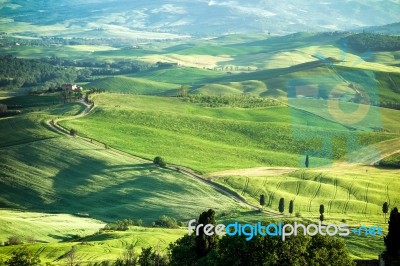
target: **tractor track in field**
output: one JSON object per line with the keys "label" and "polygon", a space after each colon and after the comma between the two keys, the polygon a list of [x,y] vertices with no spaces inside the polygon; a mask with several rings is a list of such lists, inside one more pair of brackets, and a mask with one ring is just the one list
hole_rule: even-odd
{"label": "tractor track in field", "polygon": [[308,212],[312,211],[311,210],[311,206],[314,199],[315,199],[319,192],[322,185],[321,183],[322,173],[320,173],[316,178],[316,182],[319,182],[318,186],[310,200],[308,204]]}
{"label": "tractor track in field", "polygon": [[[243,189],[241,193],[242,196],[246,196],[245,195],[248,189],[249,181],[249,177],[246,177],[245,184]],[[247,194],[251,195],[248,193],[247,193]]]}
{"label": "tractor track in field", "polygon": [[334,194],[332,198],[332,199],[329,200],[328,205],[328,213],[330,213],[332,206],[333,202],[336,198],[337,193],[338,189],[338,181],[336,177],[334,180],[334,185],[335,189]]}
{"label": "tractor track in field", "polygon": [[364,196],[365,206],[364,206],[362,214],[366,215],[367,208],[368,204],[368,192],[370,183],[367,183],[367,184]]}
{"label": "tractor track in field", "polygon": [[[177,171],[185,175],[201,182],[211,187],[218,192],[230,198],[236,202],[250,209],[259,210],[259,206],[248,202],[245,198],[234,190],[220,184],[207,179],[202,176],[191,169],[180,165],[169,164],[164,168],[173,171]],[[88,104],[81,102],[80,103],[86,106],[86,109],[76,116],[59,119],[51,120],[47,120],[46,123],[49,128],[58,133],[69,136],[69,130],[58,124],[60,121],[80,118],[90,114],[96,107],[91,108]],[[110,147],[107,144],[107,149],[109,152],[113,152],[117,154],[129,157],[143,163],[153,164],[153,161],[148,159],[142,158],[126,152]],[[73,137],[89,143],[97,147],[100,145],[106,145],[99,141],[95,140],[91,138],[79,136],[75,136]],[[282,214],[273,211],[263,210],[263,212],[272,216],[281,216]],[[248,187],[249,179],[247,178],[246,186],[243,192],[243,196]],[[100,144],[93,143],[95,142]]]}
{"label": "tractor track in field", "polygon": [[347,199],[343,207],[342,212],[344,215],[347,211],[349,202],[350,202],[352,190],[353,188],[353,186],[356,180],[356,177],[354,177],[351,184],[348,189],[347,198]]}
{"label": "tractor track in field", "polygon": [[269,199],[268,206],[272,206],[272,202],[275,197],[276,192],[279,190],[281,185],[284,180],[286,180],[286,177],[281,179],[280,180],[277,185],[275,189],[270,195]]}
{"label": "tractor track in field", "polygon": [[260,196],[261,194],[260,193],[263,188],[264,190],[267,183],[267,176],[265,176],[261,187],[257,189],[257,191],[253,194],[253,198],[257,199],[259,195]]}

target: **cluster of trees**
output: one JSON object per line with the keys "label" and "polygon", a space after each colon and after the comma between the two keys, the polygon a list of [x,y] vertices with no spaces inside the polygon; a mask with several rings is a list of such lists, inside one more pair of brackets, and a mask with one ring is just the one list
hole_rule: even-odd
{"label": "cluster of trees", "polygon": [[8,89],[10,90],[25,87],[34,87],[33,90],[40,90],[59,87],[62,83],[72,83],[78,79],[79,75],[79,71],[73,68],[61,67],[55,67],[47,63],[36,60],[20,59],[10,56],[0,56],[0,88]]}
{"label": "cluster of trees", "polygon": [[[36,38],[34,39],[10,37],[4,32],[0,32],[0,36],[4,37],[0,39],[0,47],[14,46],[17,43],[22,46],[54,46],[77,45],[86,45],[103,46],[101,45],[116,47],[124,47],[131,48],[136,47],[138,50],[137,46],[133,46],[133,42],[131,39],[121,38],[81,38],[77,37],[67,38],[48,36],[39,36],[42,38]],[[139,39],[135,41],[138,43],[141,41]]]}
{"label": "cluster of trees", "polygon": [[172,228],[178,228],[183,225],[182,223],[177,221],[175,218],[164,215],[161,215],[152,225],[155,227]]}
{"label": "cluster of trees", "polygon": [[[284,241],[280,237],[275,237],[255,235],[251,240],[247,241],[245,236],[225,236],[221,238],[215,235],[208,236],[200,229],[200,233],[197,237],[194,234],[185,236],[169,246],[169,265],[278,265],[339,265],[344,266],[353,264],[343,240],[336,238],[318,235],[313,237],[305,236],[301,234],[297,236],[293,236]],[[212,209],[201,214],[198,220],[199,224],[215,224],[215,213]]]}
{"label": "cluster of trees", "polygon": [[356,34],[349,36],[344,39],[352,48],[360,52],[363,52],[368,50],[375,51],[395,51],[400,49],[400,36],[395,36],[378,34],[374,33],[359,33],[361,34]]}
{"label": "cluster of trees", "polygon": [[252,108],[263,107],[278,106],[282,104],[275,99],[244,95],[230,95],[212,96],[197,94],[195,95],[188,95],[182,98],[185,102],[196,103],[206,107],[227,107]]}
{"label": "cluster of trees", "polygon": [[155,66],[154,65],[146,62],[135,60],[124,60],[112,62],[107,62],[85,61],[71,60],[67,58],[62,58],[54,56],[50,58],[44,58],[40,60],[44,62],[55,66],[76,67],[81,69],[82,71],[79,81],[91,81],[91,76],[102,75],[127,74],[129,74],[147,70]]}
{"label": "cluster of trees", "polygon": [[122,220],[118,220],[113,223],[110,223],[106,224],[103,230],[124,231],[125,231],[129,229],[129,226],[141,226],[143,225],[143,221],[140,219],[124,219]]}
{"label": "cluster of trees", "polygon": [[74,61],[57,57],[45,58],[38,60],[22,59],[7,55],[0,57],[0,89],[12,90],[24,87],[31,87],[32,91],[49,91],[57,90],[62,84],[69,83],[93,81],[97,75],[109,75],[134,73],[146,70],[152,67],[150,64],[139,61],[127,61],[127,60],[110,63],[87,61]]}

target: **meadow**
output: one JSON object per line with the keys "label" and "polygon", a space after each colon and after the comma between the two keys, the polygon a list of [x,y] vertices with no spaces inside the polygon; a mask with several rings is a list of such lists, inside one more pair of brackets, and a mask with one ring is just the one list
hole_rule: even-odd
{"label": "meadow", "polygon": [[[316,165],[326,164],[332,159],[339,159],[347,153],[347,138],[355,134],[344,125],[311,113],[288,107],[284,105],[264,108],[232,108],[228,107],[212,108],[203,107],[193,103],[184,102],[177,98],[171,98],[148,96],[121,95],[115,94],[103,94],[92,97],[96,104],[96,108],[90,115],[78,120],[61,121],[61,125],[78,130],[82,135],[99,140],[113,147],[150,159],[161,155],[168,162],[189,167],[203,173],[207,173],[224,170],[268,166],[285,166],[298,167],[300,161],[304,161],[305,151],[322,149],[321,155],[314,158]],[[358,138],[361,145],[368,145],[397,137],[387,133],[359,132]],[[324,139],[318,138],[312,139],[322,132],[333,139],[333,149],[324,146]]]}

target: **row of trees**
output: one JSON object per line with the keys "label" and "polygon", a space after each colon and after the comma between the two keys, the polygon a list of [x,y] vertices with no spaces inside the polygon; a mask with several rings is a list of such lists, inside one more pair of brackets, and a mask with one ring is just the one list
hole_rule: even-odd
{"label": "row of trees", "polygon": [[352,48],[360,52],[363,52],[368,50],[375,51],[395,51],[400,50],[400,36],[395,36],[385,35],[373,33],[359,33],[361,34],[356,34],[349,36],[344,39]]}
{"label": "row of trees", "polygon": [[193,95],[189,95],[188,91],[188,87],[182,86],[178,92],[178,96],[183,97],[183,100],[187,102],[194,103],[207,107],[227,107],[252,108],[265,107],[278,106],[282,104],[282,103],[275,99],[259,97],[255,96],[243,95],[226,95],[214,96],[197,94]]}

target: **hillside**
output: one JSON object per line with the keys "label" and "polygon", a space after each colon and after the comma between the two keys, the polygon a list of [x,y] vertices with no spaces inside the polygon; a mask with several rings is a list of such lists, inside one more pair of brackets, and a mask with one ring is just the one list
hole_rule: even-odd
{"label": "hillside", "polygon": [[245,2],[204,1],[200,0],[174,3],[164,0],[152,3],[145,1],[93,1],[82,3],[78,1],[63,1],[44,3],[35,1],[27,3],[21,0],[9,0],[1,2],[2,7],[3,27],[6,32],[16,35],[29,36],[42,35],[53,36],[97,38],[100,34],[103,38],[140,39],[166,39],[181,38],[185,36],[213,36],[231,33],[262,33],[282,34],[303,31],[324,31],[347,30],[370,25],[381,25],[398,22],[399,4],[394,1],[343,1],[326,3],[318,1],[283,1],[278,3],[270,0],[264,1],[253,0]]}
{"label": "hillside", "polygon": [[136,94],[160,94],[168,92],[174,92],[181,86],[170,83],[159,82],[148,80],[141,78],[132,78],[120,76],[116,76],[114,77],[110,77],[99,79],[95,81],[85,85],[88,88],[100,88],[104,89],[108,92],[114,92]]}
{"label": "hillside", "polygon": [[[317,135],[323,132],[334,138],[333,150],[323,149],[319,164],[330,158],[339,159],[347,152],[346,136],[353,134],[347,126],[336,121],[323,118],[317,115],[284,106],[242,109],[238,108],[209,108],[181,101],[179,98],[169,98],[142,96],[126,96],[122,98],[116,95],[99,95],[94,98],[97,107],[92,114],[81,119],[61,122],[68,128],[77,129],[82,135],[95,138],[120,149],[148,158],[153,158],[157,155],[161,155],[169,162],[190,167],[199,171],[205,172],[262,166],[296,166],[306,150],[318,149],[320,144],[312,141],[305,136]],[[391,134],[370,132],[359,132],[363,146],[395,137]],[[298,138],[293,138],[294,131]]]}

